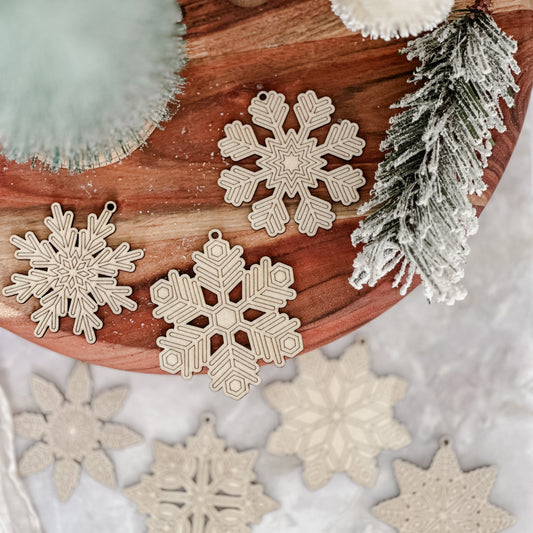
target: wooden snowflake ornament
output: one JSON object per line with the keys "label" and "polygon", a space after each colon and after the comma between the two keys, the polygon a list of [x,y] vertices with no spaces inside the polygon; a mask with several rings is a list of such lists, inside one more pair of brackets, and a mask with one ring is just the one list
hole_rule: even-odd
{"label": "wooden snowflake ornament", "polygon": [[266,400],[282,414],[282,425],[272,433],[267,444],[267,451],[277,455],[295,454],[304,461],[304,480],[310,489],[314,490],[326,485],[334,473],[346,471],[356,483],[367,486],[374,486],[378,473],[375,458],[384,449],[399,449],[409,444],[410,437],[406,429],[393,418],[393,405],[404,396],[407,385],[405,381],[393,376],[378,377],[369,370],[369,357],[365,344],[361,342],[352,345],[339,360],[326,359],[318,350],[298,358],[298,377],[291,383],[275,382],[264,389]]}
{"label": "wooden snowflake ornament", "polygon": [[[154,316],[174,325],[164,336],[157,339],[157,345],[163,349],[160,355],[160,365],[163,370],[174,374],[180,372],[183,377],[187,378],[207,367],[213,391],[223,389],[226,395],[238,399],[247,394],[251,384],[260,384],[258,360],[272,362],[278,366],[283,366],[286,358],[295,357],[303,348],[301,335],[297,331],[301,321],[278,311],[297,295],[290,287],[294,281],[292,268],[282,263],[272,264],[270,257],[262,257],[259,263],[246,270],[242,247],[238,245],[231,247],[219,230],[212,230],[202,252],[193,252],[195,278],[170,270],[167,279],[158,280],[150,289],[151,298],[156,307],[153,312]],[[222,345],[217,350],[213,348],[211,342],[214,336],[222,337]],[[207,304],[204,295],[204,289],[218,300],[212,305]],[[230,295],[240,287],[241,296],[237,301]],[[202,322],[195,325],[194,320]],[[246,342],[240,340],[244,335]]]}
{"label": "wooden snowflake ornament", "polygon": [[54,384],[36,375],[32,376],[32,392],[41,412],[24,412],[14,417],[15,432],[22,437],[38,440],[23,455],[19,462],[19,470],[23,477],[42,471],[54,462],[54,480],[59,499],[64,502],[69,499],[78,483],[82,467],[97,481],[111,488],[117,487],[114,466],[103,449],[120,449],[139,443],[142,439],[137,433],[121,424],[110,422],[111,418],[121,409],[129,389],[123,386],[109,389],[92,399],[92,382],[87,364],[77,363],[68,381],[64,397]]}
{"label": "wooden snowflake ornament", "polygon": [[235,121],[225,126],[225,137],[218,142],[222,156],[239,161],[251,156],[258,156],[257,163],[258,170],[252,171],[239,165],[222,171],[218,184],[226,190],[225,201],[235,206],[251,201],[259,184],[264,181],[267,188],[273,190],[272,195],[255,203],[249,219],[254,230],[265,229],[271,237],[283,233],[290,218],[284,203],[284,197],[294,198],[299,195],[299,203],[294,218],[300,232],[311,236],[315,235],[319,228],[330,229],[335,219],[330,203],[312,194],[311,190],[317,188],[319,180],[324,183],[332,200],[347,205],[357,202],[359,198],[358,189],[366,183],[361,170],[348,164],[329,170],[325,168],[328,163],[324,156],[329,155],[348,161],[361,155],[366,142],[357,136],[359,128],[356,123],[345,120],[331,125],[324,143],[319,145],[317,139],[310,135],[312,131],[328,124],[335,109],[329,97],[318,98],[313,90],[298,95],[294,110],[300,127],[297,133],[294,129],[284,130],[284,124],[289,111],[289,105],[285,103],[285,95],[272,91],[262,91],[252,100],[248,110],[254,124],[271,132],[272,137],[266,137],[264,145],[259,142],[251,125]]}
{"label": "wooden snowflake ornament", "polygon": [[262,486],[256,482],[253,470],[258,454],[256,450],[241,452],[226,447],[226,443],[215,435],[213,415],[205,415],[200,429],[196,435],[188,438],[185,446],[178,444],[172,446],[154,440],[154,461],[150,474],[142,475],[140,483],[124,490],[125,496],[136,503],[140,512],[149,516],[147,524],[149,533],[246,533],[251,531],[249,524],[259,522],[263,515],[277,509],[277,503],[264,494]]}
{"label": "wooden snowflake ornament", "polygon": [[133,293],[131,287],[117,285],[116,278],[120,270],[131,272],[135,270],[134,261],[141,259],[145,253],[141,250],[130,250],[129,244],[124,242],[114,249],[108,246],[106,240],[115,230],[115,226],[108,222],[118,206],[113,202],[107,202],[100,216],[89,214],[86,229],[79,230],[73,227],[74,214],[70,211],[63,212],[59,203],[51,205],[52,217],[45,218],[44,223],[51,232],[48,239],[40,241],[33,232],[27,232],[24,238],[13,235],[9,241],[18,248],[14,256],[21,260],[29,260],[31,268],[27,274],[14,274],[11,279],[13,284],[3,289],[4,296],[16,296],[19,303],[23,303],[33,296],[39,299],[42,306],[31,315],[31,320],[37,323],[34,336],[42,337],[48,329],[53,332],[58,332],[60,318],[67,316],[74,318],[73,334],[84,334],[88,343],[96,342],[96,331],[104,325],[96,313],[100,306],[108,305],[114,314],[121,314],[123,307],[133,312],[138,305],[128,297]]}
{"label": "wooden snowflake ornament", "polygon": [[393,464],[401,493],[398,497],[381,503],[374,507],[372,511],[376,516],[394,527],[401,533],[432,533],[436,532],[487,533],[497,533],[504,530],[514,524],[514,519],[507,512],[488,503],[488,497],[496,479],[497,471],[496,467],[486,467],[467,472],[462,471],[452,448],[452,444],[450,438],[444,438],[438,451],[429,469],[425,470],[399,459]]}

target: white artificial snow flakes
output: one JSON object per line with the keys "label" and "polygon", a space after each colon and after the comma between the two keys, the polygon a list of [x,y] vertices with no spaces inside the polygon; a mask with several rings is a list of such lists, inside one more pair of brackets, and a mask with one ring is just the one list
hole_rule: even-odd
{"label": "white artificial snow flakes", "polygon": [[[283,366],[286,359],[296,356],[303,348],[301,335],[297,331],[301,321],[278,311],[297,295],[290,287],[294,281],[292,268],[282,263],[272,264],[270,257],[264,257],[246,271],[242,246],[231,247],[219,230],[212,230],[202,252],[193,252],[195,278],[171,269],[167,279],[158,280],[150,289],[151,298],[156,307],[152,314],[175,326],[157,340],[157,345],[163,349],[160,355],[160,365],[163,370],[174,374],[180,372],[185,379],[207,367],[212,380],[211,387],[215,391],[223,388],[226,395],[238,399],[247,394],[251,384],[260,384],[258,359]],[[214,336],[221,337],[222,345],[216,348],[211,345]],[[206,304],[205,291],[217,300],[212,305]],[[241,289],[241,297],[232,298],[233,291]]]}
{"label": "white artificial snow flakes", "polygon": [[497,471],[496,467],[484,467],[468,472],[462,472],[453,451],[450,439],[444,438],[438,451],[429,469],[425,470],[402,460],[395,461],[394,467],[401,493],[398,497],[378,504],[372,510],[376,516],[394,527],[401,533],[463,532],[468,533],[498,533],[514,524],[514,518],[505,511],[488,503],[488,497],[496,479]]}
{"label": "white artificial snow flakes", "polygon": [[120,410],[129,391],[128,387],[122,386],[109,389],[92,398],[92,382],[87,364],[77,363],[68,381],[65,398],[53,383],[36,375],[32,376],[32,393],[41,413],[24,412],[14,417],[15,431],[19,436],[37,440],[23,455],[19,462],[19,470],[23,477],[42,471],[54,462],[54,480],[59,499],[64,502],[69,499],[78,483],[82,467],[97,481],[111,488],[117,487],[114,466],[104,450],[124,448],[139,443],[142,439],[137,433],[121,424],[110,422],[111,418]]}
{"label": "white artificial snow flakes", "polygon": [[224,126],[225,137],[218,142],[222,156],[238,161],[253,156],[258,156],[256,163],[259,170],[253,171],[241,166],[234,166],[221,172],[218,184],[226,190],[225,201],[235,206],[251,201],[259,184],[265,181],[266,188],[274,190],[271,196],[254,203],[249,219],[254,230],[264,229],[272,237],[284,232],[290,217],[284,203],[284,197],[294,198],[298,194],[299,202],[294,217],[300,232],[311,236],[315,235],[319,228],[331,229],[335,217],[329,202],[312,195],[311,190],[317,188],[319,180],[324,183],[332,200],[347,206],[359,200],[358,189],[366,183],[362,171],[347,164],[330,170],[325,169],[327,162],[324,156],[329,155],[348,161],[361,155],[366,142],[357,136],[359,128],[356,123],[345,120],[331,125],[324,143],[318,146],[318,140],[310,135],[312,131],[328,124],[335,109],[329,97],[318,98],[313,90],[298,95],[294,110],[300,127],[297,133],[293,128],[285,131],[283,126],[289,111],[289,105],[285,103],[285,95],[272,91],[262,91],[253,99],[248,109],[253,123],[271,132],[273,136],[265,138],[265,144],[260,144],[251,125],[235,121]]}
{"label": "white artificial snow flakes", "polygon": [[271,434],[267,446],[268,451],[277,455],[295,454],[304,461],[304,480],[310,489],[315,490],[325,485],[335,472],[346,472],[357,483],[367,486],[374,486],[378,473],[375,457],[384,449],[399,449],[410,444],[410,437],[405,427],[393,419],[393,405],[403,397],[407,386],[406,382],[394,376],[378,377],[370,371],[368,350],[362,341],[351,346],[339,360],[327,359],[318,350],[298,358],[298,375],[292,383],[277,382],[266,387],[264,391],[267,401],[282,414],[282,425]]}
{"label": "white artificial snow flakes", "polygon": [[454,0],[331,0],[333,11],[351,31],[360,31],[364,37],[369,36],[374,39],[381,38],[387,40],[394,38],[405,37],[417,35],[423,31],[431,30],[446,19],[454,5]]}
{"label": "white artificial snow flakes", "polygon": [[205,415],[198,434],[187,438],[187,445],[178,444],[171,446],[155,440],[153,446],[155,459],[150,474],[143,474],[140,483],[124,489],[125,496],[136,503],[140,513],[148,515],[147,528],[150,533],[246,533],[252,531],[247,524],[259,522],[263,515],[277,509],[277,503],[264,494],[261,485],[256,482],[253,468],[258,454],[256,450],[241,452],[226,447],[226,443],[215,435],[213,415]]}
{"label": "white artificial snow flakes", "polygon": [[44,224],[52,231],[48,239],[40,241],[33,232],[27,232],[24,238],[14,235],[10,238],[10,242],[19,249],[14,253],[17,259],[30,261],[31,268],[27,275],[15,273],[10,280],[14,283],[2,290],[5,296],[17,296],[18,303],[23,303],[33,296],[39,299],[41,306],[30,317],[36,323],[35,336],[42,337],[47,329],[58,332],[60,318],[67,316],[74,318],[73,333],[77,335],[84,333],[87,341],[93,344],[96,340],[96,331],[104,325],[96,313],[100,306],[108,305],[114,314],[120,314],[123,308],[134,311],[138,305],[128,297],[132,292],[131,287],[117,285],[116,278],[120,270],[131,272],[135,270],[134,261],[141,259],[145,253],[141,250],[130,250],[129,244],[124,242],[114,249],[108,246],[106,240],[116,229],[109,221],[117,206],[114,202],[107,202],[100,216],[89,214],[86,229],[79,230],[73,227],[74,215],[71,211],[63,212],[59,203],[53,203],[51,207],[52,217],[45,217]]}

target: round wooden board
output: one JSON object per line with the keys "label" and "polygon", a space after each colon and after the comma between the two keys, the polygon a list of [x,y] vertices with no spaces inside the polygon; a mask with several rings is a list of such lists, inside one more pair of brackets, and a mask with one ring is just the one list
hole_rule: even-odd
{"label": "round wooden board", "polygon": [[[363,170],[368,182],[362,190],[362,202],[368,198],[377,164],[383,157],[378,148],[387,130],[391,104],[413,87],[406,84],[414,66],[397,53],[406,41],[373,41],[347,31],[330,10],[329,0],[269,0],[261,8],[242,9],[225,0],[185,0],[181,1],[188,30],[189,63],[184,73],[188,81],[176,117],[150,137],[147,147],[120,163],[78,175],[42,173],[29,167],[0,160],[0,284],[6,287],[13,272],[27,272],[29,262],[16,260],[9,236],[33,230],[40,239],[49,236],[43,222],[55,200],[75,212],[77,227],[84,227],[88,212],[98,213],[109,199],[119,204],[113,219],[118,231],[107,240],[112,246],[126,240],[134,248],[145,248],[145,256],[134,273],[120,273],[119,282],[133,287],[139,310],[115,316],[106,306],[98,313],[105,323],[94,346],[72,333],[72,319],[62,319],[60,332],[35,339],[30,315],[39,305],[34,298],[22,306],[13,298],[0,298],[0,326],[58,352],[92,363],[141,372],[160,372],[155,339],[170,327],[164,321],[153,319],[148,287],[172,268],[192,273],[191,252],[201,249],[211,228],[219,228],[231,243],[243,245],[248,266],[265,254],[294,267],[297,298],[288,304],[284,311],[300,319],[305,351],[319,347],[365,324],[400,300],[399,291],[391,287],[392,274],[374,287],[357,292],[347,283],[357,251],[351,246],[350,235],[359,222],[355,208],[333,204],[337,218],[331,231],[320,230],[314,239],[300,234],[292,221],[284,234],[274,239],[261,232],[252,231],[247,218],[251,205],[236,208],[223,202],[224,191],[216,185],[221,170],[230,166],[232,161],[223,161],[216,146],[225,124],[236,119],[249,122],[246,110],[252,97],[261,89],[282,91],[291,106],[300,92],[312,89],[320,96],[330,96],[337,108],[332,120],[345,119],[357,122],[367,144],[363,155],[352,162]],[[522,69],[518,81],[521,87],[513,110],[505,110],[506,134],[494,134],[496,144],[485,177],[490,189],[474,201],[480,212],[496,187],[516,143],[524,118],[533,81],[533,2],[529,0],[496,0],[495,16],[500,26],[520,43],[516,58]],[[295,118],[290,114],[286,126],[296,127]],[[290,211],[294,213],[297,201],[290,201]],[[255,199],[266,196],[267,190],[262,189]],[[316,194],[328,200],[323,189]]]}

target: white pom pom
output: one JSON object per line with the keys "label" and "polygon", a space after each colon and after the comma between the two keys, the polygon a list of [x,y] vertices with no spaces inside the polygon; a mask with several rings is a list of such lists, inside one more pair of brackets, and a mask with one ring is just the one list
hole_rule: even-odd
{"label": "white pom pom", "polygon": [[331,0],[333,12],[339,16],[345,25],[352,31],[361,31],[362,35],[388,40],[394,38],[413,36],[433,28],[446,19],[454,3],[454,0]]}
{"label": "white pom pom", "polygon": [[147,137],[154,127],[171,116],[167,106],[180,91],[184,81],[179,75],[185,63],[184,27],[181,23],[181,12],[175,0],[1,0],[0,5],[0,149],[7,158],[21,162],[39,159],[53,170],[66,166],[72,171],[81,171],[125,157]]}

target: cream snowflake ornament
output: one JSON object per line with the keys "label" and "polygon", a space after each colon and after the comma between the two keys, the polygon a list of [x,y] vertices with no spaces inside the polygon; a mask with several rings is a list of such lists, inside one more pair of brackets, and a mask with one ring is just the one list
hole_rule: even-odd
{"label": "cream snowflake ornament", "polygon": [[320,181],[324,183],[332,200],[347,206],[359,200],[358,189],[366,183],[362,171],[348,164],[329,170],[325,168],[328,163],[324,156],[330,155],[347,161],[362,154],[365,142],[357,136],[359,128],[356,123],[345,120],[331,125],[324,143],[319,145],[317,139],[310,135],[312,131],[328,124],[335,109],[329,97],[318,98],[313,90],[298,95],[294,110],[300,127],[297,133],[294,129],[284,130],[284,124],[289,111],[289,105],[285,103],[285,95],[272,91],[262,91],[252,100],[248,110],[254,124],[271,132],[273,136],[266,138],[264,145],[259,142],[251,125],[235,121],[224,126],[225,137],[218,142],[222,156],[240,161],[251,156],[258,156],[256,164],[259,170],[253,171],[238,165],[222,171],[218,184],[226,190],[225,201],[235,206],[251,201],[259,184],[265,182],[266,187],[273,190],[272,195],[255,203],[249,219],[254,230],[265,229],[269,236],[273,237],[284,232],[290,217],[284,203],[284,197],[294,198],[298,194],[299,202],[294,217],[300,232],[311,236],[315,235],[319,228],[330,229],[336,217],[330,203],[312,194],[310,189],[315,189]]}
{"label": "cream snowflake ornament", "polygon": [[125,496],[136,503],[140,513],[148,515],[147,525],[149,533],[244,533],[252,531],[247,524],[259,522],[263,515],[277,509],[277,503],[264,494],[262,486],[256,482],[253,470],[258,454],[256,450],[241,452],[226,447],[226,442],[215,435],[213,415],[204,415],[202,424],[197,434],[188,438],[186,445],[178,444],[172,446],[154,440],[154,461],[150,474],[144,474],[139,483],[124,490]]}
{"label": "cream snowflake ornament", "polygon": [[[272,362],[278,366],[283,366],[286,358],[292,358],[303,349],[302,338],[297,331],[301,321],[278,311],[297,295],[290,287],[294,281],[292,268],[282,263],[272,264],[270,257],[264,257],[246,271],[242,246],[231,247],[217,229],[211,231],[203,252],[193,252],[195,278],[172,270],[168,272],[168,278],[157,281],[150,289],[151,298],[156,307],[153,311],[154,317],[162,319],[175,326],[155,342],[163,349],[160,355],[160,368],[172,374],[180,372],[186,380],[207,367],[212,389],[216,391],[223,388],[225,394],[235,399],[241,398],[248,393],[251,384],[260,384],[258,361]],[[217,301],[212,305],[207,305],[203,290],[209,292]],[[222,346],[215,350],[211,342],[216,335],[222,339]],[[234,292],[240,290],[241,295],[238,299],[233,297]]]}
{"label": "cream snowflake ornament", "polygon": [[83,333],[90,344],[96,342],[96,331],[104,325],[96,313],[100,306],[108,305],[114,314],[120,314],[123,308],[134,311],[138,305],[128,297],[133,293],[131,287],[117,285],[116,278],[120,270],[131,272],[135,270],[134,261],[141,259],[145,253],[141,250],[130,250],[129,244],[124,242],[114,249],[108,246],[106,240],[115,230],[115,226],[108,222],[118,206],[113,202],[107,202],[102,212],[98,217],[94,213],[89,214],[86,229],[79,230],[73,227],[74,215],[71,211],[63,212],[59,203],[53,203],[51,207],[52,217],[45,218],[44,223],[51,232],[48,239],[40,241],[33,232],[27,232],[24,238],[14,235],[10,238],[10,242],[19,249],[14,253],[17,259],[30,261],[31,268],[27,275],[15,273],[10,280],[14,283],[2,290],[5,296],[16,296],[19,303],[23,303],[33,296],[40,300],[41,307],[31,314],[31,320],[37,323],[34,336],[42,337],[48,329],[56,333],[59,328],[60,318],[67,316],[74,318],[73,334],[79,335]]}
{"label": "cream snowflake ornament", "polygon": [[298,375],[292,383],[275,382],[264,389],[266,400],[282,414],[282,425],[272,433],[267,444],[267,451],[277,455],[295,454],[304,461],[304,480],[310,489],[314,490],[326,485],[334,473],[346,472],[356,483],[367,486],[374,486],[378,473],[375,459],[383,449],[400,449],[410,443],[410,437],[406,429],[393,418],[393,405],[404,396],[407,385],[405,381],[393,376],[378,377],[369,370],[369,356],[364,342],[359,342],[349,347],[340,359],[327,359],[317,350],[298,359]]}
{"label": "cream snowflake ornament", "polygon": [[462,471],[452,448],[452,444],[450,438],[444,438],[438,451],[429,469],[425,470],[402,460],[397,460],[393,465],[401,492],[399,497],[378,504],[372,510],[376,516],[394,527],[401,533],[438,533],[442,532],[481,533],[497,533],[504,530],[514,524],[514,518],[505,511],[488,503],[488,497],[496,479],[497,471],[496,467],[486,467],[467,472]]}
{"label": "cream snowflake ornament", "polygon": [[454,4],[454,0],[331,0],[333,12],[340,17],[345,26],[352,31],[360,31],[364,37],[369,36],[374,39],[381,38],[385,40],[418,35],[419,33],[433,29],[447,18]]}
{"label": "cream snowflake ornament", "polygon": [[33,396],[42,412],[24,412],[14,417],[15,430],[18,435],[38,441],[25,452],[19,462],[20,475],[26,476],[39,472],[54,463],[54,480],[59,499],[64,502],[69,499],[78,483],[82,468],[97,481],[111,488],[116,488],[116,478],[113,464],[103,449],[120,449],[139,443],[142,439],[140,435],[122,424],[111,422],[111,418],[121,409],[130,388],[124,386],[108,389],[92,399],[92,381],[87,364],[77,363],[68,381],[64,397],[53,383],[33,374],[31,383]]}

